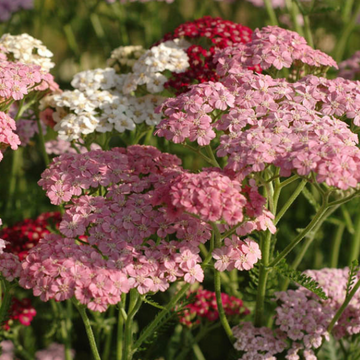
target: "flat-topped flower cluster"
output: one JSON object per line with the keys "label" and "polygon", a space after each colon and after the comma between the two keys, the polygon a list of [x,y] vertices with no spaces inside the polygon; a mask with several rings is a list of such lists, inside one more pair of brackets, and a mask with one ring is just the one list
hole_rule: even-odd
{"label": "flat-topped flower cluster", "polygon": [[[305,273],[317,281],[327,296],[328,300],[322,300],[315,294],[303,288],[275,293],[278,304],[275,317],[275,331],[265,327],[256,328],[250,323],[243,323],[233,329],[236,340],[234,347],[245,354],[240,359],[247,360],[256,358],[263,359],[276,359],[275,355],[286,352],[286,360],[293,360],[303,358],[309,360],[317,360],[315,350],[319,348],[325,340],[329,341],[328,327],[335,314],[344,301],[348,281],[349,269],[330,269],[326,268],[321,270],[309,270]],[[360,333],[359,320],[359,313],[360,309],[359,294],[355,294],[350,303],[335,325],[332,333],[337,340]]]}
{"label": "flat-topped flower cluster", "polygon": [[[360,179],[358,138],[350,129],[344,118],[351,124],[352,128],[360,125],[360,83],[338,78],[331,80],[309,74],[294,82],[289,82],[284,79],[275,79],[267,75],[254,73],[242,66],[259,65],[266,68],[265,60],[256,60],[256,52],[248,54],[249,49],[263,51],[266,46],[277,48],[264,54],[275,56],[287,50],[278,50],[280,39],[283,46],[288,47],[289,62],[280,66],[297,66],[302,70],[306,64],[308,70],[326,67],[335,63],[327,56],[319,54],[321,60],[313,62],[316,54],[311,54],[299,35],[286,30],[270,33],[269,27],[264,30],[254,32],[253,41],[245,45],[239,45],[233,50],[229,48],[219,52],[216,57],[219,64],[218,73],[222,75],[221,82],[211,82],[195,85],[186,93],[165,101],[160,108],[165,117],[158,126],[157,135],[177,143],[196,142],[201,146],[206,146],[221,133],[217,155],[221,157],[228,156],[228,162],[225,168],[238,173],[242,179],[248,174],[264,170],[267,165],[272,164],[280,168],[280,176],[288,176],[293,172],[308,178],[313,171],[318,182],[346,190],[350,187],[356,187]],[[237,55],[228,55],[237,51]],[[289,48],[289,42],[293,48]]]}
{"label": "flat-topped flower cluster", "polygon": [[95,132],[102,133],[115,131],[121,133],[127,130],[134,130],[137,124],[145,123],[150,126],[158,124],[160,120],[160,115],[154,113],[154,109],[165,99],[156,95],[147,95],[140,97],[125,95],[122,91],[125,79],[124,76],[117,75],[114,69],[110,68],[101,69],[89,70],[81,72],[75,75],[71,83],[75,90],[69,90],[59,93],[52,94],[42,100],[41,105],[41,110],[46,111],[51,111],[49,115],[55,123],[54,129],[58,132],[58,137],[62,140],[70,141],[81,139],[82,137]]}
{"label": "flat-topped flower cluster", "polygon": [[[67,203],[66,210],[59,227],[60,234],[48,234],[32,249],[24,262],[20,282],[23,287],[33,289],[34,294],[45,301],[51,298],[61,301],[73,296],[94,311],[105,311],[108,305],[119,302],[121,293],[126,292],[131,288],[137,288],[140,294],[166,290],[170,283],[178,279],[191,283],[203,281],[204,275],[199,254],[199,245],[210,239],[210,225],[205,221],[231,221],[227,226],[239,223],[244,224],[243,233],[251,233],[266,217],[271,223],[271,217],[265,210],[265,202],[254,186],[250,191],[247,187],[242,189],[239,183],[218,171],[209,170],[191,177],[180,166],[180,161],[176,156],[163,153],[152,147],[131,146],[126,149],[115,148],[110,151],[91,151],[85,154],[65,154],[55,159],[39,181],[53,204]],[[241,270],[249,270],[261,257],[257,243],[249,238],[243,241],[234,235],[233,240],[225,241],[225,256],[233,256],[223,268],[234,266]],[[202,198],[208,192],[219,197],[221,192],[230,199],[218,208],[220,212],[211,215],[210,203]],[[224,264],[226,258],[214,250],[213,257]],[[255,226],[245,226],[252,221]]]}
{"label": "flat-topped flower cluster", "polygon": [[[217,305],[215,292],[204,289],[201,287],[193,291],[189,291],[186,298],[190,299],[194,298],[190,304],[186,306],[179,319],[180,323],[189,327],[191,327],[200,324],[202,319],[206,319],[208,321],[217,321],[219,318],[219,314]],[[245,307],[242,300],[234,296],[230,296],[225,293],[221,293],[222,302],[224,310],[227,316],[231,318],[240,318],[250,313],[249,309]]]}

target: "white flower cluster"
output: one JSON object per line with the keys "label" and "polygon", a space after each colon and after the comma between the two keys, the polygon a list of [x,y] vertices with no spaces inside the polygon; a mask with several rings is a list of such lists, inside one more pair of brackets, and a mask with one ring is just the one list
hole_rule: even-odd
{"label": "white flower cluster", "polygon": [[13,56],[14,60],[18,61],[25,64],[35,64],[40,66],[44,72],[49,72],[55,65],[51,60],[53,53],[44,46],[40,40],[36,39],[29,35],[25,33],[19,35],[4,34],[0,39],[0,45],[9,53]]}
{"label": "white flower cluster", "polygon": [[136,46],[122,46],[115,49],[111,52],[111,57],[107,61],[108,66],[114,67],[116,71],[121,71],[121,68],[115,68],[118,67],[127,67],[132,68],[138,59],[145,53],[145,49],[140,45]]}
{"label": "white flower cluster", "polygon": [[145,52],[133,65],[132,72],[127,75],[123,89],[123,93],[128,94],[136,90],[138,85],[146,85],[146,89],[151,93],[157,93],[164,90],[164,84],[168,79],[161,73],[166,70],[178,73],[184,72],[189,66],[189,58],[184,50],[190,46],[190,43],[182,39],[176,39],[174,40],[170,40],[153,47]]}
{"label": "white flower cluster", "polygon": [[154,109],[165,99],[161,97],[152,95],[147,95],[143,97],[137,97],[125,95],[120,92],[123,84],[123,76],[116,74],[114,69],[110,68],[85,71],[77,74],[73,79],[72,84],[76,89],[71,91],[66,91],[48,97],[43,100],[41,104],[43,109],[50,106],[56,110],[53,114],[53,118],[56,123],[54,130],[58,131],[58,137],[63,140],[70,141],[79,139],[83,136],[95,132],[103,133],[115,130],[121,133],[127,130],[134,130],[136,125],[145,122],[148,126],[157,125],[161,119],[161,114],[154,114]]}

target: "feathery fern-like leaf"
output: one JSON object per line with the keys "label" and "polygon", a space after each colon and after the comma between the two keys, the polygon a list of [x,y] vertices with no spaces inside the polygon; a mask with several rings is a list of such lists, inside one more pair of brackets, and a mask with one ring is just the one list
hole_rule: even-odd
{"label": "feathery fern-like leaf", "polygon": [[274,268],[276,272],[288,278],[294,282],[304,287],[318,296],[322,299],[325,300],[328,298],[324,291],[316,281],[311,277],[306,275],[299,271],[292,268],[286,263],[285,259],[284,259]]}
{"label": "feathery fern-like leaf", "polygon": [[357,280],[357,276],[359,272],[360,268],[359,265],[358,260],[353,260],[349,268],[349,274],[347,283],[346,288],[346,297],[348,296],[351,291],[354,284]]}

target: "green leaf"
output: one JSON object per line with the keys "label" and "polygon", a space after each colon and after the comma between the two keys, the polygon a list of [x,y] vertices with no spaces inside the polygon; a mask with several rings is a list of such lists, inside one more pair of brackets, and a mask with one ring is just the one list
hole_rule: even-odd
{"label": "green leaf", "polygon": [[358,260],[353,260],[350,266],[349,270],[349,274],[347,283],[346,288],[346,297],[348,296],[351,291],[354,284],[357,280],[357,276],[360,269],[359,265]]}
{"label": "green leaf", "polygon": [[316,281],[311,277],[306,275],[299,271],[292,268],[286,263],[285,258],[273,269],[278,273],[288,278],[294,282],[304,287],[318,296],[324,300],[328,299],[324,291]]}

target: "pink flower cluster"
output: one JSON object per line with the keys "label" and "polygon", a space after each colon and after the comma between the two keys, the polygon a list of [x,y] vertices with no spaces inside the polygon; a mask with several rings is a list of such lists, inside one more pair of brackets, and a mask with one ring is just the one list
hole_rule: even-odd
{"label": "pink flower cluster", "polygon": [[[65,360],[65,347],[63,344],[51,343],[46,349],[37,351],[35,354],[35,360]],[[14,353],[14,345],[11,341],[7,340],[0,343],[2,352],[0,356],[0,360],[18,360]],[[71,349],[72,357],[76,356],[75,355],[75,351]]]}
{"label": "pink flower cluster", "polygon": [[177,97],[166,100],[158,109],[162,111],[167,118],[161,121],[155,134],[175,143],[183,143],[187,139],[192,142],[196,141],[201,146],[209,145],[211,141],[217,136],[213,129],[211,114],[214,110],[220,110],[224,111],[234,106],[235,96],[220,82],[209,82],[193,86],[188,92],[181,94]]}
{"label": "pink flower cluster", "polygon": [[26,65],[19,62],[15,63],[7,60],[0,60],[0,67],[1,72],[0,79],[0,98],[4,100],[19,100],[23,99],[25,95],[34,90],[39,91],[43,91],[48,89],[55,90],[59,86],[53,81],[53,76],[49,73],[45,73],[42,71],[40,66],[29,64]]}
{"label": "pink flower cluster", "polygon": [[[60,139],[55,139],[57,140],[50,140],[45,143],[45,149],[48,155],[60,155],[66,153],[76,153],[77,151],[72,147],[71,146],[71,142]],[[81,146],[77,144],[76,146],[80,153],[84,153],[88,152],[87,148],[85,146]],[[90,150],[97,150],[101,149],[100,145],[96,144],[97,143],[92,143],[90,146]],[[78,143],[83,144],[83,140],[79,138]]]}
{"label": "pink flower cluster", "polygon": [[[315,279],[324,290],[329,299],[321,302],[323,313],[335,314],[345,300],[346,288],[349,275],[349,268],[339,269],[326,268],[321,270],[307,270],[305,273]],[[352,299],[333,329],[332,334],[338,339],[347,336],[355,335],[360,333],[360,292],[358,291]],[[303,291],[308,298],[319,300],[313,293],[304,289],[299,289],[299,291]],[[359,272],[356,280],[360,279],[360,274]]]}
{"label": "pink flower cluster", "polygon": [[[16,132],[19,137],[21,142],[20,146],[27,146],[30,142],[31,138],[33,138],[35,134],[38,134],[38,126],[36,120],[26,119],[21,119],[16,122],[17,127]],[[46,127],[41,121],[42,130],[43,134],[46,134]]]}
{"label": "pink flower cluster", "polygon": [[15,129],[16,131],[16,126],[15,122],[10,116],[5,113],[0,111],[0,162],[3,158],[3,156],[2,151],[6,149],[9,145],[10,146],[12,150],[16,150],[20,144],[20,140],[18,136],[14,131]]}
{"label": "pink flower cluster", "polygon": [[10,282],[19,277],[20,276],[21,266],[18,256],[10,253],[5,253],[5,252],[0,254],[0,272],[3,277],[8,281]]}
{"label": "pink flower cluster", "polygon": [[241,194],[241,184],[236,180],[232,180],[217,169],[210,169],[208,168],[198,174],[184,173],[174,179],[174,181],[166,185],[157,192],[159,196],[156,202],[154,200],[154,206],[164,202],[168,205],[168,209],[175,208],[176,210],[175,214],[186,212],[193,214],[205,221],[216,221],[223,220],[230,225],[235,225],[243,221],[244,217],[243,211],[247,203],[245,196]]}
{"label": "pink flower cluster", "polygon": [[287,30],[274,26],[268,26],[261,29],[256,29],[252,35],[252,41],[245,44],[238,44],[233,47],[228,47],[218,52],[213,59],[218,62],[217,73],[222,76],[228,73],[232,74],[241,73],[244,67],[253,67],[260,66],[263,70],[272,69],[279,70],[292,67],[300,74],[304,71],[304,74],[313,73],[324,73],[328,67],[333,67],[338,68],[336,62],[328,55],[318,50],[312,49],[307,43],[305,39],[295,32]]}
{"label": "pink flower cluster", "polygon": [[[183,324],[189,327],[200,323],[203,317],[209,321],[216,321],[219,317],[215,293],[204,289],[201,287],[194,291],[190,291],[186,297],[191,299],[194,295],[194,301],[187,305],[179,320]],[[250,312],[243,304],[242,300],[232,296],[230,296],[225,293],[221,293],[222,302],[225,313],[227,317],[236,318],[234,317],[244,316],[250,313]]]}
{"label": "pink flower cluster", "polygon": [[249,322],[244,322],[232,329],[236,341],[234,344],[234,348],[239,351],[244,352],[244,355],[238,360],[252,360],[256,359],[263,360],[276,360],[275,355],[285,350],[288,344],[272,330],[265,327],[258,328]]}
{"label": "pink flower cluster", "polygon": [[[317,360],[314,349],[318,349],[322,344],[324,340],[329,341],[327,329],[334,316],[344,301],[345,297],[348,278],[348,268],[340,269],[307,270],[306,274],[311,276],[322,288],[328,296],[328,300],[322,300],[315,294],[304,288],[275,293],[278,304],[276,311],[275,322],[276,328],[275,332],[267,328],[255,328],[250,324],[241,324],[233,329],[234,335],[237,339],[235,346],[236,350],[244,351],[245,355],[240,359],[253,359],[255,355],[261,355],[265,359],[272,358],[267,356],[272,356],[287,350],[286,360],[297,360],[301,358],[308,360]],[[334,327],[332,334],[338,339],[355,335],[360,333],[360,294],[356,293]],[[259,333],[267,334],[266,340],[253,338]]]}
{"label": "pink flower cluster", "polygon": [[236,236],[234,235],[230,238],[225,238],[224,241],[225,245],[223,247],[213,250],[213,257],[216,261],[214,265],[215,269],[219,271],[232,270],[235,268],[239,270],[251,270],[261,257],[261,251],[258,244],[253,240],[247,237],[245,240],[241,240]]}
{"label": "pink flower cluster", "polygon": [[[58,157],[43,174],[40,182],[54,205],[70,201],[59,228],[62,235],[47,235],[30,252],[23,265],[20,284],[27,289],[32,288],[35,296],[39,296],[44,301],[52,298],[61,301],[75,296],[79,301],[95,311],[105,311],[108,305],[119,303],[121,294],[134,287],[142,294],[149,292],[165,291],[174,280],[182,279],[190,283],[203,280],[203,271],[200,265],[199,246],[210,238],[209,226],[189,215],[183,214],[171,219],[167,216],[165,207],[155,207],[151,205],[156,187],[176,176],[182,170],[178,166],[180,160],[175,156],[161,153],[156,149],[151,147],[131,146],[126,149],[113,149],[109,151],[94,151],[84,154],[68,154]],[[88,192],[96,190],[106,196],[90,196]],[[83,234],[87,234],[87,240],[77,240]]]}
{"label": "pink flower cluster", "polygon": [[352,79],[352,80],[358,77],[360,73],[360,51],[356,51],[350,58],[343,61],[339,64],[339,71],[338,75],[347,79]]}
{"label": "pink flower cluster", "polygon": [[273,215],[265,209],[266,199],[259,194],[254,180],[249,180],[249,185],[242,187],[239,181],[226,174],[217,168],[206,168],[199,174],[182,173],[170,181],[156,188],[152,202],[153,205],[167,204],[167,216],[174,217],[185,212],[194,215],[204,221],[223,221],[223,227],[228,229],[229,225],[239,225],[236,230],[238,235],[244,236],[255,230],[259,231],[269,229],[273,234],[277,230],[272,223]]}
{"label": "pink flower cluster", "polygon": [[317,173],[317,180],[342,189],[356,186],[360,179],[360,152],[356,145],[358,141],[357,135],[351,132],[347,124],[342,120],[347,117],[355,126],[360,126],[360,84],[340,78],[330,80],[309,75],[292,84],[282,79],[274,79],[267,75],[259,74],[244,69],[235,75],[229,75],[222,79],[222,83],[211,82],[193,86],[189,92],[164,102],[160,109],[166,117],[158,126],[157,135],[177,143],[188,141],[197,141],[199,145],[208,145],[216,136],[216,132],[223,131],[217,153],[220,157],[229,156],[226,169],[240,174],[242,178],[251,173],[264,170],[267,164],[273,164],[281,169],[281,176],[289,176],[293,171],[302,176],[307,176],[312,172]]}
{"label": "pink flower cluster", "polygon": [[[36,360],[64,360],[65,358],[65,348],[64,344],[52,343],[46,349],[42,350],[36,352],[35,357],[36,355]],[[72,358],[75,358],[75,351],[71,349]]]}
{"label": "pink flower cluster", "polygon": [[[20,284],[27,289],[33,288],[34,295],[45,301],[51,298],[61,301],[75,296],[79,301],[95,311],[105,311],[108,305],[120,302],[120,294],[136,287],[140,294],[166,290],[171,282],[182,279],[189,283],[202,282],[204,275],[200,264],[199,245],[210,239],[210,226],[202,220],[209,220],[209,195],[219,197],[218,202],[221,212],[210,219],[223,219],[233,224],[244,219],[244,213],[249,221],[255,221],[255,217],[267,216],[264,207],[264,200],[255,189],[246,189],[242,196],[240,183],[217,171],[211,170],[194,176],[194,182],[180,166],[180,160],[174,155],[164,154],[152,147],[131,146],[126,149],[115,148],[110,151],[91,151],[85,154],[66,154],[54,159],[49,169],[45,170],[39,183],[44,189],[53,204],[69,203],[59,227],[60,235],[47,235],[30,252],[23,265]],[[253,243],[247,240],[241,250],[248,255],[248,262],[259,256]],[[189,202],[177,208],[178,202],[172,203],[180,189]],[[184,210],[201,214],[201,220],[188,214]],[[236,204],[242,212],[234,215]],[[221,207],[220,195],[226,200]],[[202,190],[200,198],[194,192]]]}

